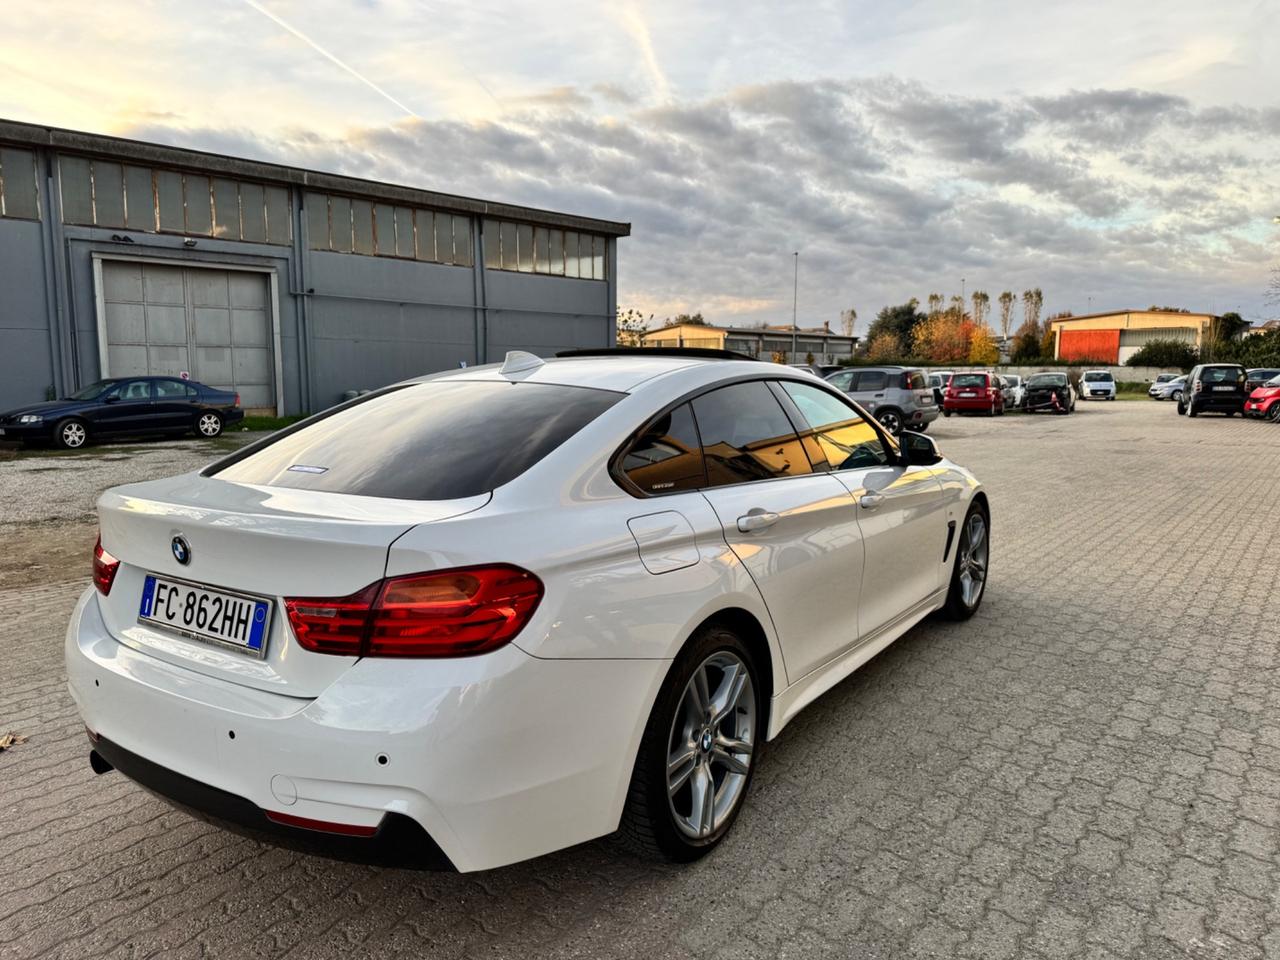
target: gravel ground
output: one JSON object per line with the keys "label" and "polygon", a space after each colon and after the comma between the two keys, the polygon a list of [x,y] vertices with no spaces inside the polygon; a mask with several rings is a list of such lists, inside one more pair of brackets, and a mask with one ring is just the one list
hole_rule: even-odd
{"label": "gravel ground", "polygon": [[0,450],[0,540],[6,547],[0,554],[0,587],[25,582],[59,580],[82,577],[96,536],[95,502],[102,492],[114,486],[196,470],[262,433],[230,433],[216,440],[164,440],[129,444],[93,446],[76,452],[36,449],[27,450],[10,446]]}
{"label": "gravel ground", "polygon": [[65,686],[60,641],[88,561],[78,557],[75,584],[30,577],[0,593],[0,728],[31,736],[0,756],[0,950],[2,958],[381,958],[388,957],[833,958],[913,957],[1249,960],[1280,956],[1280,597],[1275,588],[1275,536],[1280,524],[1280,429],[1217,417],[1177,418],[1167,403],[1088,404],[1072,417],[951,418],[934,429],[943,451],[973,468],[988,485],[993,509],[991,582],[980,613],[962,625],[927,620],[805,711],[763,750],[749,800],[730,838],[704,861],[683,867],[637,861],[596,842],[500,870],[461,876],[353,866],[268,847],[190,818],[114,773],[95,778],[86,761],[88,745]]}

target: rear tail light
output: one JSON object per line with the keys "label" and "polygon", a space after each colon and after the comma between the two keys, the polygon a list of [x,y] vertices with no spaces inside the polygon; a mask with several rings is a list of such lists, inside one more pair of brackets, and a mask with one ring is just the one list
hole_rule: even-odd
{"label": "rear tail light", "polygon": [[120,561],[104,549],[99,535],[93,553],[93,580],[96,587],[103,596],[109,595]]}
{"label": "rear tail light", "polygon": [[1203,384],[1198,381],[1193,384],[1193,392],[1199,392],[1202,390]]}
{"label": "rear tail light", "polygon": [[543,585],[535,575],[511,565],[491,565],[389,578],[344,598],[285,598],[286,612],[300,645],[313,652],[349,656],[416,657],[444,657],[482,654],[504,645],[518,634],[533,615],[543,595]]}
{"label": "rear tail light", "polygon": [[238,392],[235,393],[234,406],[238,408],[241,404],[241,400],[240,396]]}

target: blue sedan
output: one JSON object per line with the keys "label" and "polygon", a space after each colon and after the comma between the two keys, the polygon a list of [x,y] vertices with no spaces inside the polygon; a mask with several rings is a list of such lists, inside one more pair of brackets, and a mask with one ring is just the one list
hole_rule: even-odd
{"label": "blue sedan", "polygon": [[65,399],[30,404],[0,414],[0,439],[28,442],[51,441],[61,448],[82,448],[90,439],[158,434],[182,435],[191,432],[206,438],[218,437],[226,424],[238,421],[244,417],[238,393],[221,390],[197,382],[171,377],[152,376],[98,380]]}

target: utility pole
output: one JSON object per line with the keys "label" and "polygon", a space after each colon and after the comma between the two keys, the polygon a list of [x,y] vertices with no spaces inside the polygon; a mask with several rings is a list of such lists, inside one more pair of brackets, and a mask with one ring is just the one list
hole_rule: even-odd
{"label": "utility pole", "polygon": [[791,358],[792,363],[796,363],[797,347],[797,335],[798,331],[797,324],[798,284],[798,259],[799,253],[797,251],[793,253],[794,263],[793,288],[793,330]]}

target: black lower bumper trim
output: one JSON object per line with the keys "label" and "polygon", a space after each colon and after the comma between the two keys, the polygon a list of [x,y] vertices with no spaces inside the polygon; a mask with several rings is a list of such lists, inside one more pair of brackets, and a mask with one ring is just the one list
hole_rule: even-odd
{"label": "black lower bumper trim", "polygon": [[247,799],[185,776],[138,755],[103,737],[92,740],[94,751],[102,761],[156,795],[199,818],[258,840],[309,854],[352,862],[430,870],[454,870],[453,864],[425,830],[412,818],[396,813],[385,814],[375,834],[367,838],[331,835],[276,823],[268,819],[264,811]]}

